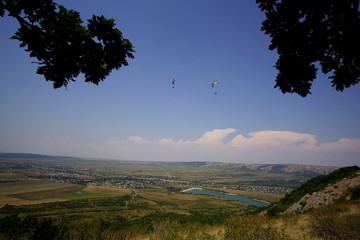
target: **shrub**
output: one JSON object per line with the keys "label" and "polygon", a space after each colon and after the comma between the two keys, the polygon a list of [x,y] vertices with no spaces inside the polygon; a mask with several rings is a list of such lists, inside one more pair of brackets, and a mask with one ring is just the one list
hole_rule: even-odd
{"label": "shrub", "polygon": [[360,199],[360,186],[357,186],[357,187],[350,189],[351,196],[351,200],[356,200]]}
{"label": "shrub", "polygon": [[55,239],[56,236],[61,236],[63,230],[54,225],[52,219],[45,219],[39,220],[33,216],[28,216],[23,219],[19,218],[17,214],[11,216],[7,216],[1,219],[0,220],[0,233],[1,233],[10,239],[31,239],[35,240],[39,239]]}

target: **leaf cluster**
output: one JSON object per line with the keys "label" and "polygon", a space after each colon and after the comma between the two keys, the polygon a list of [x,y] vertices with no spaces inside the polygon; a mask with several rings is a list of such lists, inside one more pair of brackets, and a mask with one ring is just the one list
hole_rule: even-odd
{"label": "leaf cluster", "polygon": [[97,85],[102,81],[110,74],[112,70],[117,69],[124,65],[128,65],[127,58],[134,58],[134,47],[128,39],[123,38],[121,31],[115,27],[114,19],[108,19],[103,16],[94,16],[87,21],[87,25],[83,25],[79,12],[67,9],[63,6],[57,4],[50,0],[35,0],[31,1],[23,0],[0,0],[0,17],[7,15],[15,18],[19,21],[20,26],[12,38],[20,41],[20,46],[25,48],[31,57],[37,58],[38,69],[37,73],[43,75],[47,81],[52,81],[54,88],[67,87],[68,83],[75,80],[80,74],[84,74],[85,82],[93,83]]}
{"label": "leaf cluster", "polygon": [[277,50],[279,57],[275,66],[278,71],[275,88],[277,87],[284,93],[296,93],[304,97],[311,93],[310,90],[313,82],[316,77],[319,65],[324,74],[330,74],[332,86],[338,91],[342,91],[346,88],[359,83],[360,79],[360,36],[359,32],[360,26],[359,0],[320,0],[316,1],[304,0],[256,0],[261,10],[265,12],[266,18],[262,24],[262,31],[271,37],[270,50]]}

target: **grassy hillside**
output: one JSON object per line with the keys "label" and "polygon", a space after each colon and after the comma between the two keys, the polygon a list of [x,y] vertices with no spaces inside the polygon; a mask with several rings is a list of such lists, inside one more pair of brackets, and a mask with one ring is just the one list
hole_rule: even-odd
{"label": "grassy hillside", "polygon": [[360,170],[360,167],[356,166],[350,167],[345,167],[334,171],[327,175],[321,175],[311,179],[303,184],[302,185],[285,196],[277,202],[272,204],[266,208],[267,214],[271,216],[277,215],[283,212],[287,209],[292,205],[299,201],[301,198],[307,194],[311,194],[315,192],[319,191],[323,189],[329,185],[334,184],[339,181],[345,178],[349,178],[353,175]]}
{"label": "grassy hillside", "polygon": [[[24,208],[15,208],[8,206],[0,210],[4,213],[6,211],[7,215],[0,218],[0,239],[55,239],[60,240],[71,239],[75,240],[86,239],[113,240],[117,239],[130,240],[247,240],[258,240],[262,239],[273,240],[302,240],[306,239],[317,240],[351,240],[360,239],[360,199],[354,199],[302,214],[282,215],[275,217],[226,212],[227,209],[195,208],[187,213],[171,211],[171,206],[160,205],[164,208],[155,207],[151,213],[152,206],[142,200],[132,203],[125,212],[117,210],[115,206],[125,204],[132,199],[124,196],[119,198],[84,200],[69,201],[50,205],[43,205],[43,210],[39,211],[40,205]],[[203,208],[209,203],[204,202]],[[21,215],[15,211],[22,211]]]}

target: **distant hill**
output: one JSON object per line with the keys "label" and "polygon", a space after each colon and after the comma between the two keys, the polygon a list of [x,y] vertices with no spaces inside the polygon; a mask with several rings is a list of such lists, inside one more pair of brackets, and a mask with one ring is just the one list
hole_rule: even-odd
{"label": "distant hill", "polygon": [[262,212],[272,216],[284,213],[302,212],[310,209],[329,205],[342,198],[344,199],[352,197],[352,194],[359,194],[360,190],[360,167],[356,166],[348,167],[341,168],[332,172],[327,175],[321,175],[311,179],[303,184],[299,187],[283,197],[282,199],[266,208],[267,209]]}
{"label": "distant hill", "polygon": [[[234,163],[212,162],[201,162],[197,161],[191,162],[187,162],[151,162],[151,163],[155,165],[166,166],[176,166],[199,167],[203,167],[226,168],[237,169],[241,171],[262,171],[272,173],[289,173],[310,178],[316,177],[316,176],[328,174],[335,170],[341,168],[337,166],[322,166],[312,165],[290,164],[256,164]],[[72,156],[59,156],[47,155],[28,153],[0,153],[0,158],[10,158],[33,159],[69,159],[69,160],[73,159],[80,160],[85,158],[74,157]],[[134,161],[130,161],[133,162],[144,163],[149,164],[150,162]],[[111,161],[117,161],[128,162],[123,160],[113,160]],[[105,159],[95,159],[98,160],[107,160]]]}
{"label": "distant hill", "polygon": [[312,165],[290,164],[252,164],[230,163],[222,163],[208,162],[207,166],[219,167],[224,168],[233,168],[231,169],[237,168],[241,170],[266,171],[272,173],[291,173],[303,176],[312,177],[310,178],[320,175],[328,174],[335,170],[341,168],[337,166],[320,166]]}
{"label": "distant hill", "polygon": [[77,157],[59,156],[55,156],[38,154],[26,153],[0,153],[0,158],[6,158],[31,159],[67,159],[67,158],[72,159],[82,159]]}
{"label": "distant hill", "polygon": [[28,158],[32,159],[36,158],[37,159],[45,159],[54,158],[53,156],[37,154],[25,153],[0,153],[0,158]]}

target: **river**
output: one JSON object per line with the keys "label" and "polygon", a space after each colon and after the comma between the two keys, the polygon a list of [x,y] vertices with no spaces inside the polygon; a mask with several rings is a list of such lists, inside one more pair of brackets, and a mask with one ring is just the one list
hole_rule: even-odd
{"label": "river", "polygon": [[225,198],[233,200],[242,202],[258,207],[264,207],[269,205],[269,203],[262,201],[257,200],[241,196],[234,195],[218,192],[206,190],[199,188],[193,188],[185,190],[182,192],[187,193],[201,195],[208,195]]}

